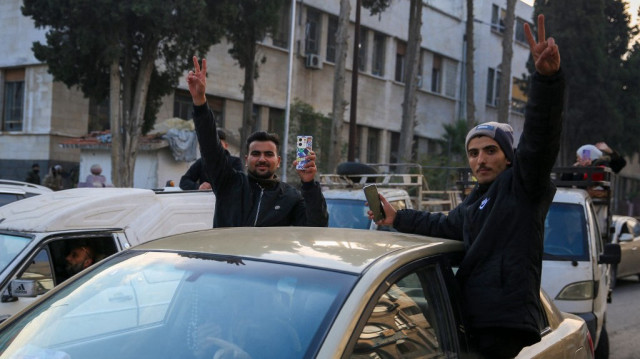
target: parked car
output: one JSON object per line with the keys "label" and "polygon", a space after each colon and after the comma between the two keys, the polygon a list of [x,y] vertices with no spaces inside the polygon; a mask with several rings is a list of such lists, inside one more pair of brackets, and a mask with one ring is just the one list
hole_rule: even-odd
{"label": "parked car", "polygon": [[[65,258],[72,249],[81,246],[89,246],[95,253],[95,261],[134,245],[166,235],[212,227],[215,198],[211,191],[171,192],[155,192],[151,190],[127,188],[80,188],[54,192],[26,199],[0,207],[0,321],[21,310],[43,294],[68,278]],[[24,280],[37,282],[37,291],[27,291],[27,296],[18,295],[17,290],[25,291]]]}
{"label": "parked car", "polygon": [[614,215],[612,219],[612,242],[620,244],[621,250],[621,259],[619,264],[612,266],[612,280],[615,285],[615,279],[629,276],[636,275],[640,278],[640,222],[634,217]]}
{"label": "parked car", "polygon": [[52,190],[46,187],[25,182],[9,180],[0,179],[0,206],[19,200],[46,193],[53,192]]}
{"label": "parked car", "polygon": [[[345,188],[343,189],[332,189],[324,190],[323,194],[325,198],[329,215],[329,227],[340,228],[369,229],[378,229],[376,224],[368,218],[367,211],[370,209],[364,204],[367,202],[362,188]],[[378,188],[378,190],[396,210],[405,209],[412,209],[413,207],[410,197],[406,190],[390,188]]]}
{"label": "parked car", "polygon": [[[151,241],[119,253],[88,269],[47,293],[40,301],[0,325],[0,355],[4,357],[73,358],[308,358],[478,358],[461,320],[460,301],[453,269],[463,254],[463,242],[393,232],[369,231],[365,237],[362,230],[329,228],[272,227],[268,228],[224,228],[186,233]],[[542,341],[524,349],[517,358],[592,358],[592,347],[585,322],[577,316],[562,313],[540,292],[547,324],[541,329]]]}
{"label": "parked car", "polygon": [[599,223],[607,223],[598,217],[588,190],[574,188],[558,188],[545,220],[545,232],[541,287],[551,296],[560,310],[578,315],[586,321],[596,348],[596,358],[609,358],[609,341],[606,326],[606,311],[609,298],[611,277],[610,266],[620,262],[620,249],[617,244],[605,243],[602,238],[601,229],[606,231],[606,227],[601,227]]}

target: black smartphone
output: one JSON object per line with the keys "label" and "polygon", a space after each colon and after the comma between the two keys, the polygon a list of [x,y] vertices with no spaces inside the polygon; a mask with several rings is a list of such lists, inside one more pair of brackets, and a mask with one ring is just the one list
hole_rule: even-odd
{"label": "black smartphone", "polygon": [[382,203],[378,194],[377,188],[374,184],[370,184],[363,187],[364,192],[368,203],[369,208],[370,208],[374,215],[374,221],[376,222],[385,218],[386,217],[382,207]]}

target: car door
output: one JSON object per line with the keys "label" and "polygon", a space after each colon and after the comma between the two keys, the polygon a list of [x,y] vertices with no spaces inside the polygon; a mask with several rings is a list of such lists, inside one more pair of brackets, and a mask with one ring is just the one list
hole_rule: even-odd
{"label": "car door", "polygon": [[[628,218],[621,226],[620,232],[618,236],[618,242],[621,248],[621,261],[618,265],[618,271],[617,276],[622,277],[640,273],[640,224],[635,218]],[[620,240],[624,236],[626,240]],[[630,238],[627,241],[626,238]]]}
{"label": "car door", "polygon": [[342,357],[347,358],[399,358],[403,357],[420,358],[449,358],[454,352],[463,357],[469,356],[467,341],[459,312],[452,269],[447,266],[445,261],[432,260],[412,264],[392,274],[376,292],[358,324]]}
{"label": "car door", "polygon": [[[0,305],[0,315],[13,315],[29,305],[51,289],[71,276],[67,271],[66,258],[74,247],[88,245],[93,248],[94,263],[122,249],[114,234],[110,232],[96,232],[94,233],[78,233],[59,235],[46,238],[33,250],[31,254],[23,259],[14,277],[8,284],[6,288],[2,288],[3,295]],[[30,286],[34,286],[34,291],[22,292]]]}

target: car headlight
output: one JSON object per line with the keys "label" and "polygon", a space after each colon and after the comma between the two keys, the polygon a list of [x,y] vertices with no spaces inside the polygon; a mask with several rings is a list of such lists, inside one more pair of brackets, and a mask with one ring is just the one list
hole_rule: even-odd
{"label": "car headlight", "polygon": [[556,299],[563,300],[589,300],[594,298],[594,294],[597,289],[597,284],[593,281],[584,281],[570,284],[563,288],[557,296]]}

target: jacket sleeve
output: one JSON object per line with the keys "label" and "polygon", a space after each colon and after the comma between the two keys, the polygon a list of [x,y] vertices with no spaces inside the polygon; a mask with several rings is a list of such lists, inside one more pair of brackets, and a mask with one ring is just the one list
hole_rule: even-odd
{"label": "jacket sleeve", "polygon": [[322,227],[328,227],[328,214],[326,202],[318,182],[315,181],[306,183],[303,181],[301,191],[303,199],[299,204],[299,208],[295,211],[298,215],[294,220],[294,225],[299,226]]}
{"label": "jacket sleeve", "polygon": [[610,154],[610,159],[609,166],[612,170],[616,174],[620,172],[626,165],[626,161],[621,155],[614,151],[614,152]]}
{"label": "jacket sleeve", "polygon": [[534,198],[548,188],[551,171],[558,155],[560,146],[564,97],[564,76],[561,68],[557,73],[551,76],[543,76],[537,73],[533,74],[525,115],[524,128],[515,155],[513,166],[515,175],[530,198]]}
{"label": "jacket sleeve", "polygon": [[183,190],[196,190],[200,188],[198,182],[200,179],[200,175],[202,163],[200,158],[193,163],[189,168],[186,173],[182,176],[180,180],[179,187]]}
{"label": "jacket sleeve", "polygon": [[463,235],[462,231],[463,225],[462,211],[460,205],[446,214],[421,211],[411,209],[401,210],[396,213],[396,217],[393,224],[394,228],[403,233],[411,233],[457,240],[463,240]]}
{"label": "jacket sleeve", "polygon": [[220,141],[218,135],[213,114],[206,103],[200,106],[194,106],[194,122],[204,168],[205,176],[209,181],[215,194],[222,188],[234,185],[235,177],[242,174],[235,171],[230,162],[225,150]]}

